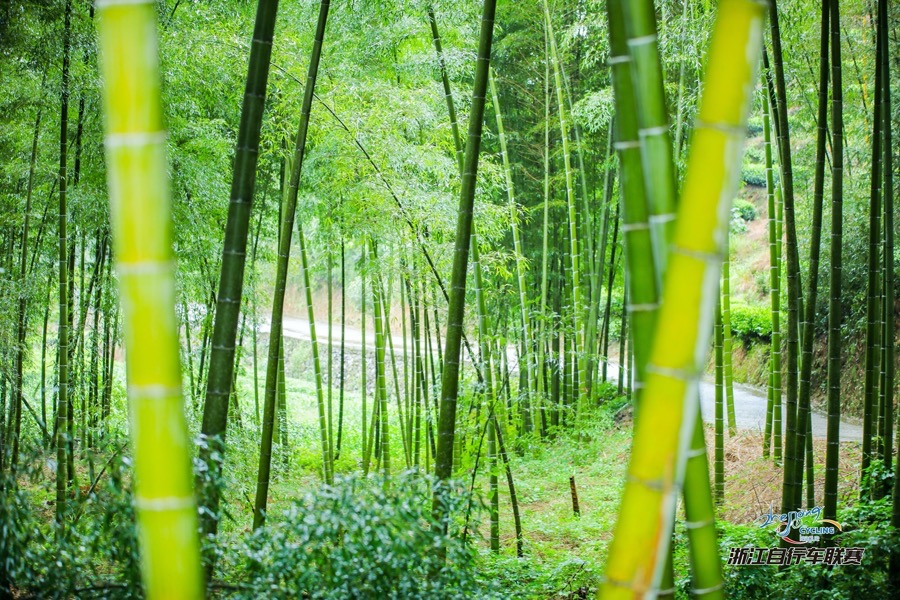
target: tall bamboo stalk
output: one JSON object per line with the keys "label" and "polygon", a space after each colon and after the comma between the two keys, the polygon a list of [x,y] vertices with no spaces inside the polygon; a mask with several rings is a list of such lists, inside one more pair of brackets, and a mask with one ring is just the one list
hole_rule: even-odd
{"label": "tall bamboo stalk", "polygon": [[[457,222],[454,258],[451,278],[446,345],[441,381],[441,397],[435,463],[435,475],[440,480],[448,480],[452,473],[454,433],[455,435],[463,317],[465,305],[466,274],[468,263],[473,216],[474,195],[476,184],[489,68],[496,6],[495,0],[485,0],[483,10],[472,103],[470,114]],[[440,512],[437,494],[434,500],[434,512]]]}
{"label": "tall bamboo stalk", "polygon": [[725,406],[727,414],[729,435],[734,437],[737,433],[734,400],[733,371],[733,343],[731,323],[730,246],[730,232],[726,230],[725,253],[723,263],[721,305],[723,332],[723,371],[725,398]]}
{"label": "tall bamboo stalk", "polygon": [[660,266],[658,277],[662,277],[665,270],[667,249],[672,236],[677,198],[675,167],[663,79],[662,64],[659,56],[656,26],[656,12],[653,0],[630,0],[622,2],[628,50],[631,60],[631,75],[635,92],[635,103],[646,193],[650,215],[649,222],[654,243],[655,263]]}
{"label": "tall bamboo stalk", "polygon": [[[227,426],[228,401],[234,366],[234,349],[243,289],[244,264],[252,203],[255,189],[260,136],[278,0],[258,0],[254,29],[250,47],[250,54],[233,167],[232,182],[218,290],[218,302],[213,330],[213,346],[201,433],[211,439],[224,439]],[[205,500],[208,510],[203,513],[202,523],[204,533],[215,534],[218,526],[218,494],[213,486]],[[224,454],[224,447],[202,449],[200,455],[208,464]]]}
{"label": "tall bamboo stalk", "polygon": [[[786,475],[783,488],[789,500],[798,489],[793,477],[793,467],[796,460],[795,451],[797,404],[799,377],[799,315],[803,312],[797,235],[795,226],[793,176],[788,116],[787,98],[777,1],[772,0],[770,6],[770,24],[776,92],[775,114],[778,120],[777,130],[781,173],[781,187],[783,191],[783,203],[785,238],[787,286],[786,384],[784,461]],[[796,506],[782,505],[783,511],[793,510]],[[776,398],[776,411],[780,405],[780,398]],[[780,430],[776,423],[776,441]]]}
{"label": "tall bamboo stalk", "polygon": [[[271,319],[265,394],[263,426],[254,515],[254,529],[259,528],[264,523],[268,494],[272,436],[272,423],[276,398],[278,344],[272,341],[281,338],[285,289],[297,200],[298,186],[304,160],[311,109],[324,35],[330,4],[329,0],[322,0],[319,6],[318,17],[301,110],[301,116],[296,138],[289,186],[282,217]],[[331,457],[328,451],[326,428],[321,391],[321,371],[317,375],[317,383],[320,425],[323,449],[323,471],[325,482],[330,484],[332,480]],[[307,269],[304,265],[311,334],[315,335]],[[301,244],[301,257],[305,253],[302,228],[298,222],[298,237]],[[313,349],[317,355],[317,346],[314,342]]]}
{"label": "tall bamboo stalk", "polygon": [[[385,325],[387,318],[385,307],[384,294],[381,281],[377,274],[372,279],[373,305],[373,315],[375,335],[376,402],[378,407],[380,434],[379,445],[382,469],[385,474],[390,474],[390,438],[389,431],[385,357],[387,344],[385,338],[387,334]],[[377,254],[375,245],[372,241],[370,245],[372,258],[377,261]]]}
{"label": "tall bamboo stalk", "polygon": [[[893,172],[893,158],[891,92],[890,83],[891,79],[888,43],[888,17],[887,0],[882,0],[879,4],[879,30],[883,38],[880,62],[882,73],[883,132],[884,214],[884,241],[882,274],[884,279],[882,286],[884,297],[882,309],[885,316],[882,334],[882,354],[881,361],[883,376],[881,388],[885,398],[883,402],[885,418],[883,460],[889,469],[893,459],[894,404],[895,358],[895,342],[896,319],[891,317],[895,303],[894,191]],[[897,490],[897,477],[895,474],[894,509],[896,515],[899,494]]]}
{"label": "tall bamboo stalk", "polygon": [[882,69],[880,63],[883,42],[881,34],[876,31],[876,64],[872,140],[869,221],[868,242],[867,317],[865,365],[863,432],[862,436],[861,481],[860,492],[863,499],[874,491],[866,488],[867,470],[872,458],[872,444],[874,417],[873,411],[878,411],[879,388],[881,331],[880,322],[882,314],[880,303],[881,297],[879,270],[881,266],[880,248],[882,239],[881,222],[881,187],[882,183],[881,166],[882,150],[881,146],[882,114]]}
{"label": "tall bamboo stalk", "polygon": [[524,352],[520,358],[520,369],[524,369],[527,383],[526,394],[530,394],[536,388],[530,355],[530,350],[533,343],[527,306],[526,267],[519,228],[519,222],[518,205],[516,201],[506,138],[493,69],[491,69],[489,75],[489,81],[496,120],[501,150],[501,157],[503,165],[507,190],[510,223],[513,239],[513,245],[516,267],[516,274],[519,296],[519,304]]}
{"label": "tall bamboo stalk", "polygon": [[[720,4],[709,51],[702,98],[694,131],[691,153],[671,251],[647,380],[641,399],[641,416],[636,420],[634,442],[624,494],[600,594],[606,599],[658,593],[668,550],[677,491],[685,471],[687,451],[695,435],[698,410],[697,387],[705,362],[724,237],[729,220],[729,202],[736,187],[747,117],[762,38],[766,7],[750,0],[723,0]],[[712,498],[707,495],[708,512],[696,511],[694,516],[701,519],[693,529],[713,543],[692,543],[695,581],[702,597],[722,597],[721,564],[710,519]],[[685,497],[698,491],[686,488]]]}
{"label": "tall bamboo stalk", "polygon": [[827,398],[827,436],[823,518],[837,519],[837,494],[839,453],[841,357],[841,325],[842,317],[841,300],[843,205],[843,105],[839,0],[830,0],[830,10],[832,89],[831,123],[832,135],[832,194],[830,278],[829,284]]}
{"label": "tall bamboo stalk", "polygon": [[[830,13],[827,0],[823,0],[821,10],[818,105],[817,116],[816,160],[815,164],[808,281],[805,310],[802,323],[800,384],[798,402],[798,427],[795,453],[799,456],[803,450],[807,453],[804,461],[797,461],[795,478],[802,482],[802,471],[805,462],[807,475],[807,507],[814,506],[814,487],[812,449],[811,407],[811,381],[819,275],[819,266],[824,189],[828,102]],[[798,508],[801,504],[801,491],[798,487],[794,505]]]}
{"label": "tall bamboo stalk", "polygon": [[[23,372],[25,359],[27,330],[27,267],[28,242],[33,191],[36,166],[42,109],[38,108],[32,139],[28,180],[26,191],[26,204],[21,238],[20,261],[18,277],[20,286],[19,297],[17,304],[15,360],[14,407],[14,432],[12,438],[12,454],[10,462],[10,471],[14,474],[18,462],[19,442],[21,431],[21,410],[24,399],[23,380]],[[0,472],[2,472],[3,459],[0,457]],[[4,448],[0,444],[0,455],[4,454]]]}
{"label": "tall bamboo stalk", "polygon": [[[630,315],[633,342],[636,348],[637,386],[641,387],[645,379],[643,371],[649,356],[659,299],[658,281],[655,272],[648,203],[642,169],[638,125],[634,108],[636,92],[631,74],[633,58],[629,55],[621,2],[609,1],[607,5],[610,34],[610,64],[615,92],[616,114],[616,140],[614,144],[620,163],[620,206],[623,216],[622,231],[628,276],[626,280],[628,301],[627,308]],[[608,290],[612,291],[612,271]],[[620,356],[621,367],[625,356]]]}
{"label": "tall bamboo stalk", "polygon": [[67,479],[66,467],[68,454],[67,426],[69,401],[68,400],[69,309],[68,280],[69,275],[67,251],[68,247],[67,234],[67,172],[69,73],[71,34],[71,0],[66,0],[64,24],[59,159],[59,214],[58,218],[59,262],[59,311],[57,357],[57,382],[58,389],[57,432],[56,510],[55,515],[57,523],[62,523],[66,505]]}
{"label": "tall bamboo stalk", "polygon": [[717,303],[714,328],[715,381],[715,436],[714,462],[715,470],[715,502],[718,507],[724,502],[725,479],[724,472],[724,406],[725,402],[724,361],[724,339],[721,300]]}
{"label": "tall bamboo stalk", "polygon": [[552,59],[561,137],[566,186],[567,211],[569,231],[569,257],[571,262],[572,308],[574,331],[574,343],[578,364],[578,374],[579,388],[576,392],[577,400],[575,404],[580,415],[582,411],[581,403],[587,393],[583,387],[587,381],[586,369],[587,361],[583,351],[583,318],[580,255],[575,191],[569,149],[569,126],[562,82],[562,69],[549,9],[548,0],[544,0],[544,14]]}
{"label": "tall bamboo stalk", "polygon": [[191,462],[191,443],[184,417],[178,322],[175,311],[175,285],[169,193],[157,55],[155,3],[105,0],[97,4],[105,118],[105,140],[112,228],[120,296],[123,309],[135,482],[135,506],[137,511],[143,585],[147,598],[200,598],[204,596]]}
{"label": "tall bamboo stalk", "polygon": [[[763,456],[768,457],[770,453],[775,403],[780,403],[781,393],[781,368],[780,283],[780,257],[778,239],[778,210],[775,184],[771,132],[771,112],[769,104],[769,96],[764,90],[761,95],[763,116],[768,218],[768,235],[770,262],[770,273],[769,280],[772,328],[769,371],[768,399],[763,450]],[[776,444],[776,454],[780,445]]]}

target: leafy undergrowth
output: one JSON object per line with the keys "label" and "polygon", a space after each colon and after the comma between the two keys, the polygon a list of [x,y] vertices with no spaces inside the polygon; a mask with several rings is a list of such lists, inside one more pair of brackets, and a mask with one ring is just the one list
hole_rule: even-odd
{"label": "leafy undergrowth", "polygon": [[[473,496],[468,495],[468,477],[442,497],[454,516],[447,536],[431,517],[432,481],[414,473],[397,473],[389,479],[353,475],[360,458],[343,451],[337,469],[340,476],[334,488],[320,485],[316,429],[307,427],[303,415],[314,417],[305,398],[292,408],[297,419],[288,432],[293,452],[276,455],[266,528],[251,531],[258,432],[249,417],[244,428],[230,432],[227,464],[220,484],[226,490],[218,541],[214,596],[223,598],[290,597],[341,598],[500,597],[569,599],[593,597],[600,582],[624,480],[632,427],[629,405],[606,386],[603,404],[582,417],[579,434],[568,428],[551,428],[548,438],[522,437],[508,449],[523,525],[523,557],[517,557],[512,513],[504,475],[499,472],[501,552],[489,551],[486,476],[478,475]],[[54,500],[52,466],[41,452],[27,458],[16,489],[8,485],[0,504],[0,562],[21,597],[82,597],[127,598],[140,596],[127,449],[113,457],[114,443],[106,456],[96,456],[96,469],[107,468],[88,500],[71,501],[64,533],[53,524]],[[887,597],[887,557],[900,543],[890,527],[887,502],[856,505],[859,451],[855,444],[843,444],[840,474],[841,520],[846,526],[838,542],[867,548],[862,567],[764,566],[726,567],[729,596],[740,598],[799,597],[855,597],[867,583]],[[758,527],[758,516],[779,504],[782,471],[771,459],[762,459],[760,435],[744,432],[726,439],[726,493],[719,524],[721,557],[737,546],[773,547],[771,532]],[[674,538],[675,578],[679,597],[688,597],[690,582],[688,551],[683,525],[677,524]],[[816,441],[816,501],[821,502],[824,444]],[[574,515],[569,477],[576,483],[580,515]],[[305,396],[306,388],[294,380],[293,398]],[[356,448],[358,432],[349,424],[346,434]],[[467,543],[459,534],[471,512]],[[347,406],[348,423],[357,422],[356,408]],[[711,428],[707,428],[707,445],[712,446]],[[448,559],[444,567],[437,558],[443,553]],[[88,480],[81,465],[79,479]]]}

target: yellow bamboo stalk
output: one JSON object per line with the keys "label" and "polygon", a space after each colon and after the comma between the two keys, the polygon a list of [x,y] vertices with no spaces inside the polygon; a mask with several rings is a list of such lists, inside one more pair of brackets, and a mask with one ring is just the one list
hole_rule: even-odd
{"label": "yellow bamboo stalk", "polygon": [[203,597],[203,578],[200,564],[197,522],[190,457],[190,441],[184,417],[171,231],[169,182],[167,173],[158,66],[157,31],[155,3],[139,0],[96,0],[105,114],[105,138],[111,218],[120,300],[124,317],[124,333],[135,481],[135,505],[137,513],[143,582],[147,599],[198,599]]}
{"label": "yellow bamboo stalk", "polygon": [[[699,407],[698,386],[708,350],[730,206],[738,180],[747,118],[761,49],[767,4],[754,0],[721,0],[711,42],[701,102],[691,144],[691,152],[663,289],[663,297],[641,405],[642,418],[636,422],[634,443],[627,478],[600,596],[604,598],[656,597],[668,550],[676,500],[684,479],[685,465]],[[720,570],[720,564],[702,564],[714,560],[710,558],[695,567]],[[708,595],[713,590],[697,590]]]}

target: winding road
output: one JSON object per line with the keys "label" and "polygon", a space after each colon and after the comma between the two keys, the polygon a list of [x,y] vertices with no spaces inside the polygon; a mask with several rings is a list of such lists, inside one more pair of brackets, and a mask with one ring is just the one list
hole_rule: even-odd
{"label": "winding road", "polygon": [[[735,383],[734,390],[735,418],[738,429],[762,432],[764,428],[767,400],[765,390],[752,386]],[[285,337],[307,341],[311,340],[309,323],[307,319],[285,316],[283,323],[283,333]],[[714,409],[715,387],[713,382],[704,379],[700,384],[701,410],[704,422],[714,422]],[[862,438],[862,426],[842,419],[840,429],[840,441],[845,442],[860,442]],[[362,333],[360,329],[347,325],[345,329],[345,347],[359,351],[362,347]],[[812,417],[813,437],[824,439],[826,435],[826,416],[818,411],[814,411]],[[316,321],[315,325],[318,341],[323,344],[327,339],[327,323]],[[618,364],[610,362],[607,378],[615,381],[618,377]],[[392,335],[395,352],[404,352],[402,336]],[[335,322],[332,331],[335,347],[339,342],[340,324]],[[509,347],[509,365],[514,369],[517,363],[514,347]],[[374,349],[374,332],[367,332],[367,346]],[[263,324],[260,332],[267,333],[269,329],[268,324]]]}

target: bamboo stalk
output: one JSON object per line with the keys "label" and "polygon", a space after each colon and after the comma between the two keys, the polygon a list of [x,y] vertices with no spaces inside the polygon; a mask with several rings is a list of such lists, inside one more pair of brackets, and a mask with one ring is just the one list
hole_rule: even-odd
{"label": "bamboo stalk", "polygon": [[[472,105],[470,115],[459,203],[453,266],[451,278],[446,345],[441,381],[441,397],[435,460],[435,474],[438,480],[447,480],[451,476],[453,461],[453,447],[456,425],[463,314],[465,309],[466,274],[468,262],[473,216],[473,209],[483,122],[484,108],[491,51],[496,4],[495,0],[485,0],[482,17]],[[438,496],[434,497],[434,511],[439,514]]]}
{"label": "bamboo stalk", "polygon": [[830,9],[832,97],[831,116],[832,144],[832,204],[831,227],[831,264],[829,290],[828,334],[827,405],[826,458],[825,474],[823,519],[837,519],[838,487],[839,435],[840,430],[841,334],[842,313],[841,304],[843,205],[843,105],[839,0],[830,0]]}
{"label": "bamboo stalk", "polygon": [[97,5],[105,119],[105,140],[112,228],[120,295],[123,310],[135,480],[135,505],[138,516],[142,579],[147,598],[202,598],[204,594],[190,455],[191,442],[184,418],[178,323],[175,311],[175,279],[170,219],[170,205],[157,54],[155,5],[151,2],[100,1]]}
{"label": "bamboo stalk", "polygon": [[734,401],[733,370],[733,343],[731,321],[730,250],[730,231],[726,230],[725,254],[723,262],[722,285],[722,300],[723,348],[723,370],[725,397],[725,405],[727,413],[729,436],[735,436],[737,432]]}
{"label": "bamboo stalk", "polygon": [[[271,432],[277,380],[276,365],[278,357],[278,346],[271,341],[281,338],[284,300],[288,264],[294,226],[298,187],[303,164],[312,103],[327,20],[330,4],[329,0],[322,0],[319,5],[318,18],[301,109],[301,116],[295,143],[293,160],[284,211],[281,222],[275,289],[273,299],[265,394],[263,428],[260,450],[260,461],[254,512],[254,529],[261,527],[265,519],[265,510],[267,505],[271,454]],[[331,484],[333,474],[330,454],[328,448],[323,398],[321,392],[321,370],[317,365],[316,370],[318,408],[323,450],[324,476],[326,484]],[[308,271],[308,267],[304,264],[305,285],[310,323],[310,331],[313,342],[314,363],[318,363],[318,349],[315,339]],[[301,223],[297,222],[297,227],[301,250],[301,259],[306,254]]]}
{"label": "bamboo stalk", "polygon": [[[583,351],[582,300],[580,255],[575,193],[568,141],[569,127],[562,83],[562,71],[554,32],[550,15],[548,0],[544,0],[544,14],[550,46],[554,74],[565,174],[567,207],[569,234],[569,257],[571,262],[572,302],[574,333],[574,343],[578,365],[579,382],[583,386],[587,380],[586,369],[586,359]],[[577,389],[576,394],[577,415],[583,411],[582,401],[586,395],[586,389]]]}
{"label": "bamboo stalk", "polygon": [[[813,348],[818,290],[824,186],[828,99],[829,65],[829,28],[830,17],[827,2],[823,1],[821,11],[820,52],[816,154],[813,197],[808,284],[801,340],[801,369],[798,402],[798,422],[802,425],[798,428],[796,444],[798,454],[806,449],[807,495],[807,507],[815,506],[812,450],[811,405],[811,378],[813,358]],[[796,479],[802,482],[802,461],[798,461]],[[800,507],[802,490],[798,489],[794,505]]]}
{"label": "bamboo stalk", "polygon": [[[720,4],[709,51],[705,79],[678,218],[664,286],[662,303],[645,387],[641,399],[641,417],[636,421],[634,442],[622,501],[600,594],[604,598],[631,597],[658,594],[668,550],[676,496],[685,474],[687,451],[695,434],[698,408],[697,386],[705,363],[725,231],[728,224],[729,206],[739,176],[741,151],[762,37],[766,7],[751,0],[723,0]],[[714,555],[697,560],[696,593],[703,597],[722,597],[721,565],[712,522],[707,518],[693,524],[692,529],[709,537],[713,544],[696,544],[697,549],[712,547]],[[685,490],[685,496],[704,490]]]}

